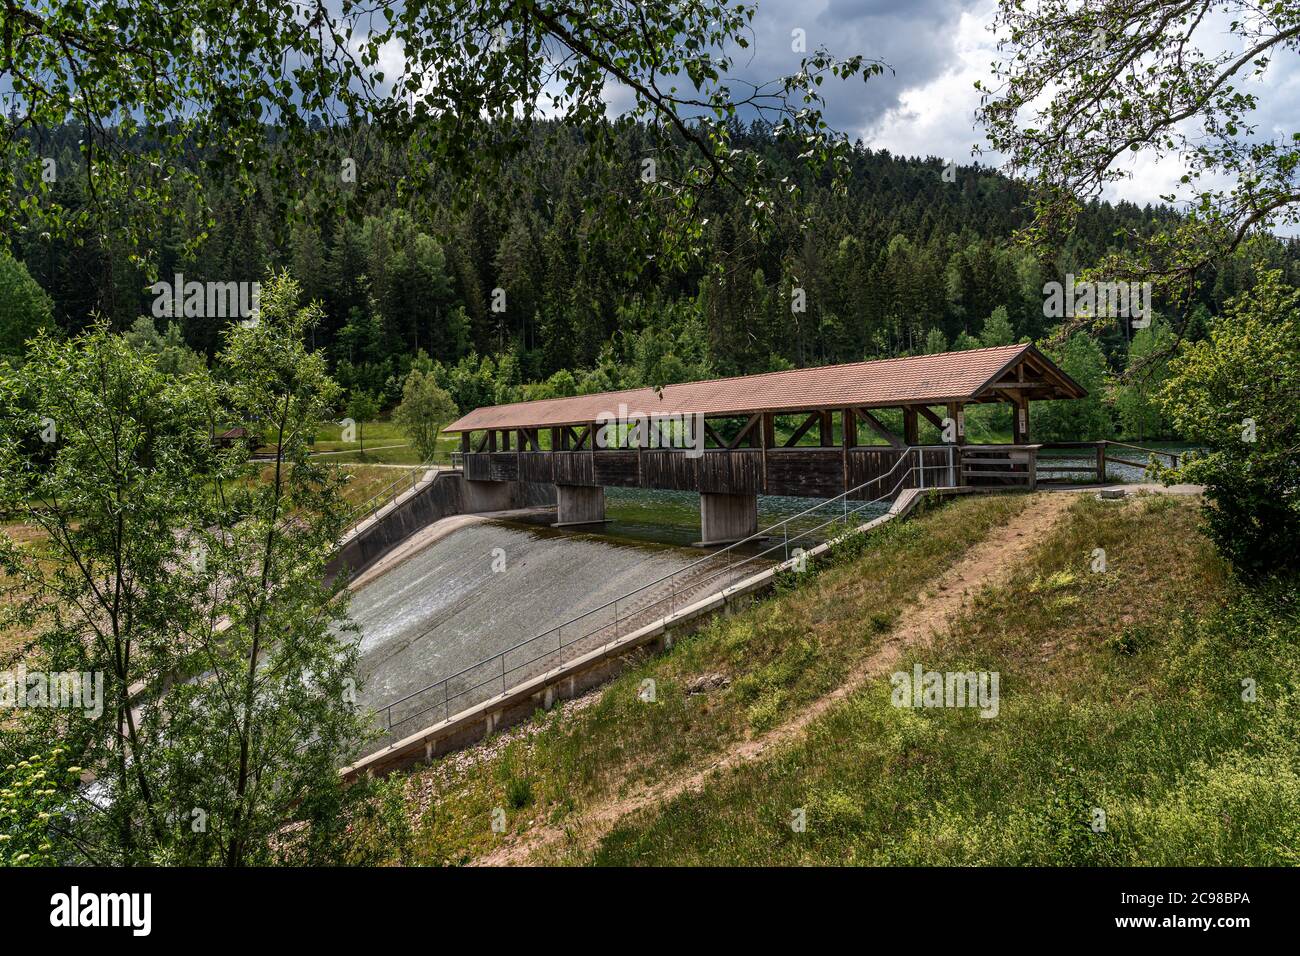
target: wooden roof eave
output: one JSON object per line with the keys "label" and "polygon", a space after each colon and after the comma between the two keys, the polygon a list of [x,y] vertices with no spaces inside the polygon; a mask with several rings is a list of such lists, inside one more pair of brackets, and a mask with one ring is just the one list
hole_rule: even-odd
{"label": "wooden roof eave", "polygon": [[[1046,380],[1047,387],[1051,387],[1058,393],[1051,397],[1058,399],[1079,399],[1087,396],[1088,392],[1032,344],[1027,344],[1025,349],[1010,360],[984,383],[974,394],[973,399],[981,401],[999,401],[1004,400],[996,392],[1004,375],[1021,363],[1029,365],[1035,372]],[[1043,400],[1042,396],[1034,396],[1032,400]]]}

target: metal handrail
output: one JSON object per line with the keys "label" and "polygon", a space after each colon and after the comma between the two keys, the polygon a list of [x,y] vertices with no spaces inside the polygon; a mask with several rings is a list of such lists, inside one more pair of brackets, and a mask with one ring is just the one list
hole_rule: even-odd
{"label": "metal handrail", "polygon": [[[427,474],[428,470],[441,468],[433,459],[411,466],[406,477],[399,478],[354,509],[347,517],[345,526],[349,531],[367,515],[375,515],[399,495],[398,488],[413,489],[420,480],[415,477],[417,473]],[[450,469],[459,470],[463,465],[463,452],[452,451]]]}
{"label": "metal handrail", "polygon": [[[399,478],[354,509],[347,517],[345,527],[350,529],[367,515],[374,515],[402,493],[415,487],[421,479],[415,478],[418,473],[426,474],[431,469],[438,467],[432,462],[411,466],[405,477]],[[395,491],[400,487],[402,492]]]}
{"label": "metal handrail", "polygon": [[[451,702],[500,680],[504,694],[508,675],[612,626],[615,641],[625,617],[617,612],[620,602],[626,608],[631,598],[668,580],[672,586],[669,593],[631,612],[642,615],[648,608],[668,601],[671,612],[676,605],[678,578],[707,563],[716,564],[720,555],[727,555],[727,565],[690,587],[695,591],[724,574],[728,575],[778,549],[783,549],[785,561],[789,561],[791,544],[837,522],[847,525],[850,516],[895,495],[912,474],[920,470],[920,487],[925,487],[924,448],[908,448],[888,471],[838,495],[784,519],[758,532],[559,624],[378,708],[376,712],[384,714],[387,730],[393,729],[392,712],[394,708],[441,686],[445,693],[430,705],[400,719],[400,724],[441,704],[444,708],[444,719],[451,715]],[[848,503],[851,496],[890,477],[912,458],[914,451],[917,459],[888,492],[849,509]],[[556,637],[555,647],[510,668],[505,667],[507,655],[551,635]],[[842,503],[842,514],[790,536],[791,522],[838,503]],[[452,682],[476,670],[493,665],[499,660],[500,672],[453,695],[448,692]],[[612,608],[614,618],[566,642],[562,635],[565,628]],[[772,538],[776,529],[782,529],[782,542],[733,563],[732,557],[738,549],[753,542]],[[948,463],[928,467],[942,470],[951,476],[952,452],[950,447]]]}

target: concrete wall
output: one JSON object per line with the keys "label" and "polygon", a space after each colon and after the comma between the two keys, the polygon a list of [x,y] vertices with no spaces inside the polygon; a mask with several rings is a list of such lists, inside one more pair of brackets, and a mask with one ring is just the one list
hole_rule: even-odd
{"label": "concrete wall", "polygon": [[465,481],[459,472],[440,472],[429,484],[391,509],[347,540],[327,565],[327,579],[332,580],[345,569],[351,576],[368,566],[413,534],[437,520],[456,514],[469,514],[547,506],[555,503],[555,490],[549,485],[514,482]]}
{"label": "concrete wall", "polygon": [[605,521],[605,496],[603,487],[556,485],[557,497],[557,517],[556,526],[597,523]]}
{"label": "concrete wall", "polygon": [[757,530],[757,496],[753,494],[725,494],[701,492],[700,500],[702,539],[700,543],[707,545],[734,542],[755,534]]}
{"label": "concrete wall", "polygon": [[476,513],[508,510],[517,506],[512,503],[516,500],[515,482],[462,479],[462,494],[465,513]]}

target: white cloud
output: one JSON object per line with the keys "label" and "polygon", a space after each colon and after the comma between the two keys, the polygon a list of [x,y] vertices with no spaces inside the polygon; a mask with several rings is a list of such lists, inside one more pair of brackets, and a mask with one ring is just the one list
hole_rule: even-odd
{"label": "white cloud", "polygon": [[[869,145],[903,156],[935,156],[960,162],[970,162],[972,147],[977,144],[987,149],[987,142],[975,123],[975,114],[980,104],[980,95],[973,83],[989,77],[989,65],[996,55],[992,34],[987,30],[995,10],[992,0],[981,0],[974,8],[961,13],[951,34],[951,63],[942,73],[924,82],[904,88],[898,97],[898,105],[891,108],[876,122],[860,132]],[[908,74],[905,63],[898,72],[900,82],[906,82]],[[982,161],[991,162],[996,159],[986,154]]]}

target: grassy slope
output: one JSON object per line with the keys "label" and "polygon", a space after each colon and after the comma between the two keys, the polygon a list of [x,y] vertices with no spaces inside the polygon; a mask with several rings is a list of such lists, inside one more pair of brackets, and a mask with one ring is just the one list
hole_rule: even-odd
{"label": "grassy slope", "polygon": [[[493,808],[507,809],[507,831],[517,834],[541,823],[563,823],[571,814],[703,759],[750,733],[764,730],[840,684],[852,666],[871,654],[874,635],[883,634],[923,585],[959,559],[962,553],[1025,506],[1022,495],[962,499],[908,522],[882,527],[862,554],[771,600],[763,601],[680,641],[669,654],[642,659],[606,688],[592,705],[565,719],[557,711],[537,717],[526,734],[505,746],[489,747],[489,756],[466,768],[468,754],[452,754],[408,779],[408,793],[417,812],[414,846],[393,851],[406,862],[460,862],[494,848],[501,839],[490,830]],[[728,692],[687,697],[683,688],[693,676],[717,672],[733,678]],[[645,678],[656,680],[656,705],[640,702],[636,691]]]}
{"label": "grassy slope", "polygon": [[[1149,497],[1114,506],[1085,496],[1006,586],[988,590],[920,662],[929,670],[999,670],[1002,694],[1000,716],[983,720],[970,710],[895,708],[888,679],[876,680],[816,722],[803,742],[760,764],[741,768],[703,790],[622,822],[587,859],[602,864],[835,864],[1259,864],[1300,863],[1300,710],[1295,706],[1300,665],[1300,618],[1293,595],[1279,603],[1237,589],[1197,530],[1194,501]],[[1106,548],[1109,572],[1090,573],[1092,548]],[[797,834],[788,823],[795,808],[805,808],[808,829]],[[1256,681],[1258,701],[1242,701],[1242,679]],[[1106,811],[1105,833],[1089,827],[1096,808]]]}

